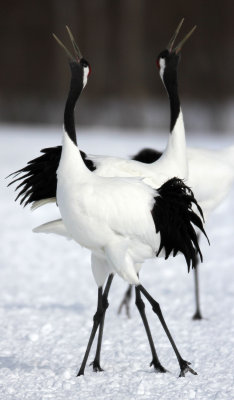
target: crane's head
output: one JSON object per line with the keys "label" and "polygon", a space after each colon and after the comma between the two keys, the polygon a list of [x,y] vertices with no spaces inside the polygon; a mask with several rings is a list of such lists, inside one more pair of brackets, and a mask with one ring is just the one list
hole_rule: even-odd
{"label": "crane's head", "polygon": [[186,35],[174,49],[173,48],[174,43],[182,25],[184,20],[184,17],[180,22],[178,26],[168,44],[166,48],[166,49],[161,52],[160,53],[157,58],[156,64],[159,70],[160,76],[164,83],[166,84],[166,80],[175,75],[177,68],[180,55],[180,52],[184,44],[187,40],[192,34],[196,28],[196,26],[194,26],[190,32]]}
{"label": "crane's head", "polygon": [[76,77],[80,79],[81,89],[82,89],[86,86],[88,79],[89,76],[91,72],[91,68],[87,60],[83,57],[81,52],[73,36],[71,31],[68,26],[66,26],[70,39],[71,40],[74,52],[74,57],[71,53],[54,33],[53,36],[58,43],[64,50],[66,53],[68,57],[70,66],[72,73],[76,73]]}

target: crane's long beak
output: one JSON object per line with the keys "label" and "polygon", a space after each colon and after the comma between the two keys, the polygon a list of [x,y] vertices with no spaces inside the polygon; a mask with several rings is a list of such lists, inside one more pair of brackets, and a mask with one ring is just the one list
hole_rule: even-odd
{"label": "crane's long beak", "polygon": [[74,51],[77,56],[79,60],[83,58],[82,54],[77,44],[69,27],[67,25],[66,28],[68,32],[69,36],[73,46]]}
{"label": "crane's long beak", "polygon": [[176,46],[174,50],[177,55],[181,50],[183,46],[185,43],[195,30],[196,28],[196,24],[191,30],[184,38],[185,39],[182,39],[180,43]]}
{"label": "crane's long beak", "polygon": [[76,43],[71,31],[68,26],[66,26],[70,39],[72,43],[75,55],[74,57],[71,53],[58,37],[53,33],[53,36],[54,38],[61,47],[63,48],[67,55],[70,61],[74,61],[79,62],[83,58],[82,54],[79,49],[78,45]]}
{"label": "crane's long beak", "polygon": [[186,35],[174,49],[173,48],[174,43],[177,37],[182,25],[184,21],[184,19],[183,17],[176,29],[174,33],[167,46],[167,50],[171,53],[173,51],[177,54],[180,52],[184,44],[192,34],[196,28],[196,26],[194,26],[190,32]]}
{"label": "crane's long beak", "polygon": [[172,49],[176,38],[179,32],[184,21],[184,19],[183,17],[176,29],[167,46],[168,47],[166,47],[169,52],[172,52]]}
{"label": "crane's long beak", "polygon": [[54,38],[61,47],[63,48],[67,55],[70,61],[73,61],[74,59],[74,58],[70,52],[60,40],[53,32],[53,36]]}

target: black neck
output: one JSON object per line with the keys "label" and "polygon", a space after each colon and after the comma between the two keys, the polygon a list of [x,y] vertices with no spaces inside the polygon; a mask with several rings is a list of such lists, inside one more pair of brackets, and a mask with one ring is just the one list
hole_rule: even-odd
{"label": "black neck", "polygon": [[83,88],[83,70],[81,66],[75,62],[70,62],[71,75],[70,88],[67,99],[65,107],[64,116],[64,128],[68,135],[75,145],[77,145],[75,125],[74,115],[74,111],[76,103],[78,99]]}
{"label": "black neck", "polygon": [[171,72],[167,72],[165,69],[164,78],[164,83],[168,93],[170,104],[170,112],[171,116],[170,125],[170,131],[171,133],[176,123],[180,110],[180,102],[178,93],[177,72],[176,70],[175,70]]}
{"label": "black neck", "polygon": [[179,115],[180,109],[180,102],[178,93],[177,82],[176,83],[171,89],[170,93],[167,94],[169,94],[170,104],[170,113],[171,117],[170,122],[170,132],[174,131],[173,130]]}

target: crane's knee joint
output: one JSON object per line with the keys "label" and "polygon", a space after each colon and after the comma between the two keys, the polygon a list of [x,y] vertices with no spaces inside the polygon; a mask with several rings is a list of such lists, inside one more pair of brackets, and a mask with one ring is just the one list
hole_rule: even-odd
{"label": "crane's knee joint", "polygon": [[93,321],[97,323],[100,323],[101,320],[104,312],[104,310],[102,309],[98,310],[97,310],[93,317]]}
{"label": "crane's knee joint", "polygon": [[152,304],[152,308],[154,312],[158,315],[161,314],[161,309],[159,303],[154,300]]}
{"label": "crane's knee joint", "polygon": [[107,311],[105,310],[109,307],[109,303],[108,300],[106,296],[103,296],[102,303],[104,311]]}

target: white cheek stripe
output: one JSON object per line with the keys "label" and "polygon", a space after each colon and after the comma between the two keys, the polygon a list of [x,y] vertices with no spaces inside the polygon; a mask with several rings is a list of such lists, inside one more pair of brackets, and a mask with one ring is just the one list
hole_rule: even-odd
{"label": "white cheek stripe", "polygon": [[163,77],[165,68],[165,59],[161,58],[160,58],[159,62],[160,68],[160,76],[163,81]]}
{"label": "white cheek stripe", "polygon": [[89,71],[89,67],[84,67],[83,70],[83,88],[86,86],[88,78]]}

